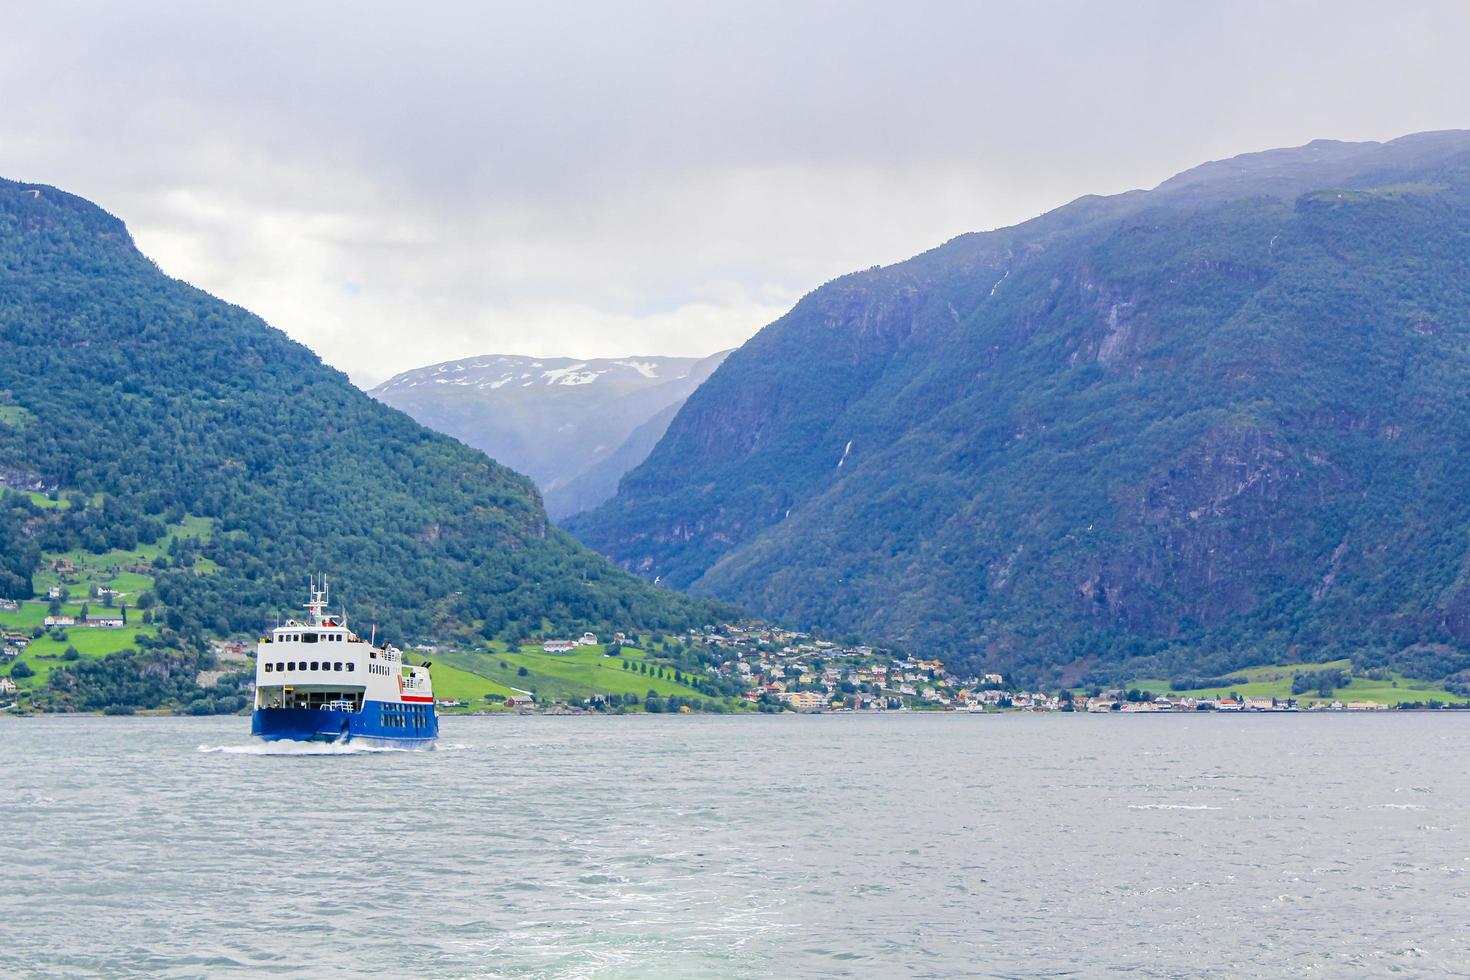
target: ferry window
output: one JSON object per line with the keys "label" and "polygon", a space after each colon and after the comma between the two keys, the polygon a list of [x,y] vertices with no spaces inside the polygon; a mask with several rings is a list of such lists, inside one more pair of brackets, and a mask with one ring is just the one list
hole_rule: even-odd
{"label": "ferry window", "polygon": [[310,670],[319,670],[319,662],[310,662]]}
{"label": "ferry window", "polygon": [[273,668],[271,663],[267,663],[263,666],[266,672],[271,672]]}
{"label": "ferry window", "polygon": [[343,668],[341,662],[333,662],[333,671],[341,671]]}
{"label": "ferry window", "polygon": [[287,662],[287,670],[295,670],[297,665],[293,662]]}
{"label": "ferry window", "polygon": [[348,672],[352,672],[354,669],[354,665],[351,661],[346,664],[346,668]]}

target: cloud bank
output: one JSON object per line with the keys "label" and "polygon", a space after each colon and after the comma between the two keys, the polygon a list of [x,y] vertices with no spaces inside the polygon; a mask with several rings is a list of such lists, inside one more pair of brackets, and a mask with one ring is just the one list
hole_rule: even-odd
{"label": "cloud bank", "polygon": [[545,355],[703,354],[738,344],[827,278],[903,258],[964,232],[1011,224],[1081,195],[1148,186],[1203,160],[1318,138],[1384,139],[1419,130],[1467,126],[1469,8],[1464,5],[1076,3],[628,3],[615,4],[60,4],[9,12],[0,39],[0,175],[55,184],[95,200],[127,221],[141,248],[170,273],[256,311],[366,386],[418,364],[487,352]]}

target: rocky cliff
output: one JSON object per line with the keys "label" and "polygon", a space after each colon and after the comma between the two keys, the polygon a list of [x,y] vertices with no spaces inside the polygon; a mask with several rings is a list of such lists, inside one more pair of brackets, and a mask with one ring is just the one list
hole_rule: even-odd
{"label": "rocky cliff", "polygon": [[1415,643],[1465,650],[1470,442],[1470,133],[1416,135],[1384,144],[1316,143],[1203,165],[1149,191],[1082,200],[1017,227],[964,236],[906,262],[845,277],[820,288],[734,353],[687,402],[647,460],[625,477],[616,498],[568,523],[574,533],[633,571],[793,622],[878,636],[1040,678],[1120,675],[1128,670],[1220,670],[1260,660],[1345,656],[1385,663]]}

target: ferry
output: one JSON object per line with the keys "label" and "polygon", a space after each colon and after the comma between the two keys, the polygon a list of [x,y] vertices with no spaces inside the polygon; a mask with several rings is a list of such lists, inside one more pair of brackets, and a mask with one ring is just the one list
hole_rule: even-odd
{"label": "ferry", "polygon": [[305,621],[289,620],[272,630],[257,646],[255,706],[252,717],[252,734],[268,741],[286,740],[348,742],[428,748],[439,734],[428,664],[406,665],[399,650],[389,645],[376,646],[375,639],[365,641],[347,628],[346,616],[329,614],[326,580],[319,592],[312,582]]}

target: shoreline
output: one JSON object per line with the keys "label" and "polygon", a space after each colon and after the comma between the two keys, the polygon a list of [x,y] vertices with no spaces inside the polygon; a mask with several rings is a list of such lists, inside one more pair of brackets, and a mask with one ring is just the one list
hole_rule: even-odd
{"label": "shoreline", "polygon": [[[1423,706],[1403,708],[1388,706],[1376,709],[1320,708],[1316,709],[1219,711],[1112,711],[1106,712],[1005,709],[994,711],[904,710],[875,711],[693,712],[688,713],[635,711],[609,712],[565,710],[456,712],[438,714],[439,719],[539,718],[690,717],[747,718],[853,717],[992,717],[1081,716],[1098,717],[1129,716],[1198,718],[1202,717],[1265,716],[1297,717],[1310,716],[1363,716],[1409,714],[1470,714],[1470,704],[1446,705],[1438,707]],[[27,720],[81,718],[152,719],[196,719],[237,718],[248,721],[250,714],[224,715],[198,715],[188,712],[142,710],[127,714],[76,711],[36,712],[19,713],[0,710],[0,719]]]}

